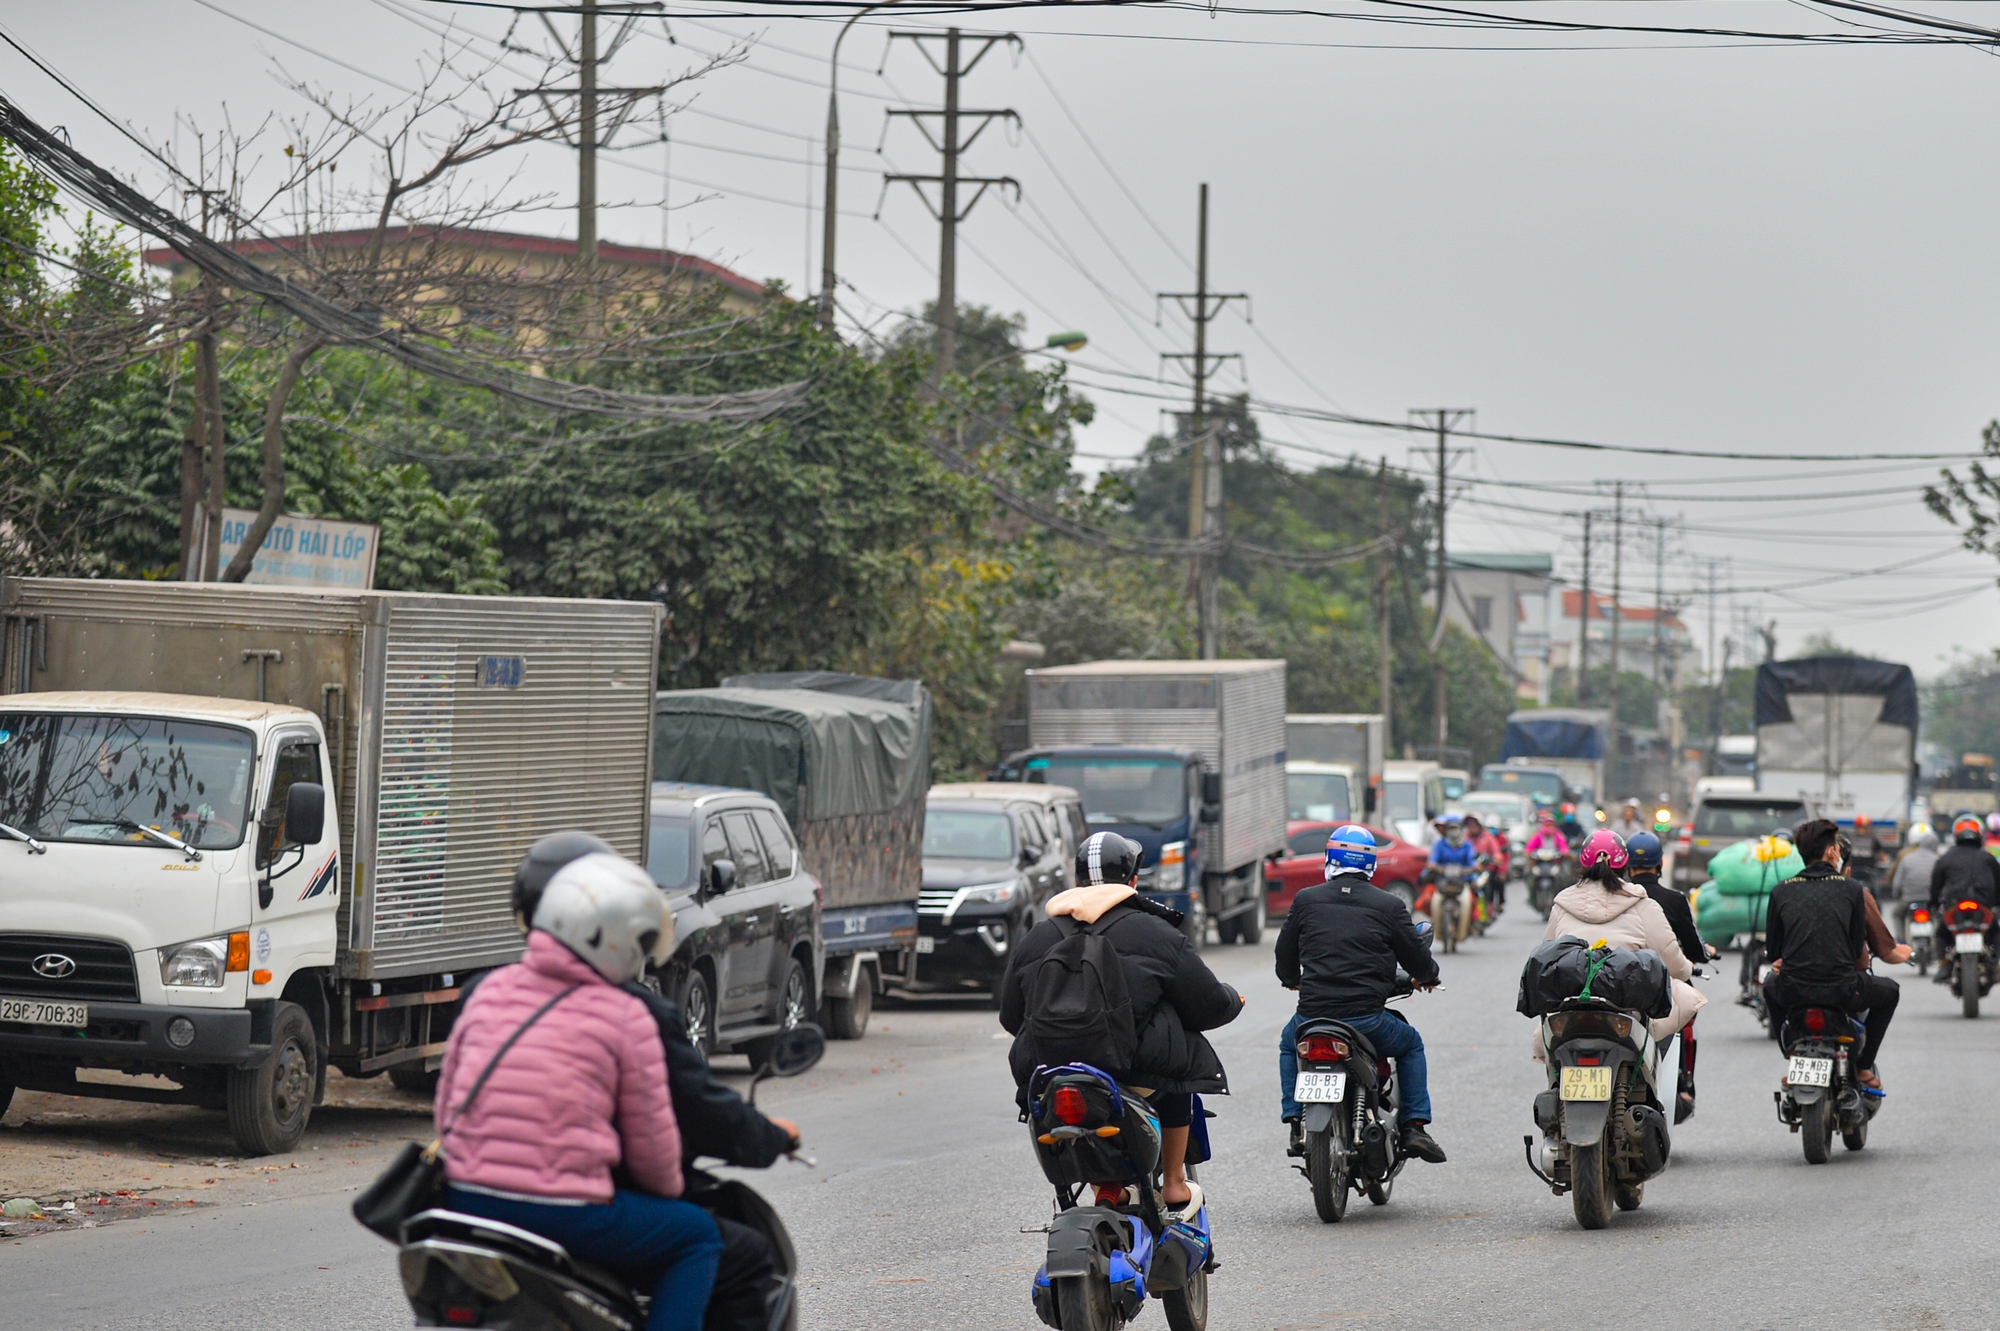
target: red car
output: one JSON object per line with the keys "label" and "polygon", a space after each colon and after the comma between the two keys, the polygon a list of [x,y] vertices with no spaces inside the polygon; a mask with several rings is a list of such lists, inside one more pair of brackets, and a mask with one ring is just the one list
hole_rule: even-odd
{"label": "red car", "polygon": [[[1273,917],[1287,915],[1293,898],[1301,889],[1324,881],[1325,849],[1330,834],[1345,823],[1297,821],[1288,824],[1286,856],[1266,863],[1267,914]],[[1370,828],[1378,844],[1378,865],[1371,881],[1377,886],[1393,892],[1410,905],[1417,899],[1421,874],[1428,861],[1428,851],[1400,840],[1380,827]]]}

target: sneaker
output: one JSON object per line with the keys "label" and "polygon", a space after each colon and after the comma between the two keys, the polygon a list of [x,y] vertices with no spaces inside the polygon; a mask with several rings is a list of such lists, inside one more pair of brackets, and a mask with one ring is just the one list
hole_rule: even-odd
{"label": "sneaker", "polygon": [[1290,1129],[1290,1135],[1287,1155],[1293,1157],[1304,1157],[1307,1153],[1301,1117],[1287,1119]]}
{"label": "sneaker", "polygon": [[1445,1163],[1446,1156],[1442,1149],[1428,1133],[1423,1124],[1412,1123],[1405,1126],[1402,1131],[1399,1146],[1401,1154],[1431,1163]]}
{"label": "sneaker", "polygon": [[1683,1090],[1677,1094],[1676,1101],[1674,1123],[1677,1126],[1691,1118],[1695,1112],[1695,1097],[1691,1091]]}

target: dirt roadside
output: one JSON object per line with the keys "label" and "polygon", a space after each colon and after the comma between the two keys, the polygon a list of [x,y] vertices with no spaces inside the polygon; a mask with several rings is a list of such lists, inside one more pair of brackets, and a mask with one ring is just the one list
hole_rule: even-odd
{"label": "dirt roadside", "polygon": [[0,1201],[28,1198],[40,1203],[42,1218],[0,1219],[0,1242],[158,1215],[162,1209],[196,1206],[254,1206],[262,1201],[307,1194],[357,1190],[371,1181],[406,1141],[428,1139],[431,1107],[427,1098],[395,1089],[385,1077],[352,1081],[330,1071],[325,1103],[315,1108],[304,1141],[292,1155],[241,1157],[220,1111],[17,1091],[0,1124]]}

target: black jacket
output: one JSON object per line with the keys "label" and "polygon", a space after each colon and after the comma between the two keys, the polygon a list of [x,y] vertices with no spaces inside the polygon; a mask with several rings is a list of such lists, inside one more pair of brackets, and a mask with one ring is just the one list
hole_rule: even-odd
{"label": "black jacket", "polygon": [[[790,1136],[712,1076],[706,1058],[688,1039],[686,1021],[677,1005],[641,983],[629,983],[622,988],[644,1002],[656,1022],[663,1046],[667,1068],[667,1088],[681,1138],[683,1159],[691,1166],[697,1155],[742,1167],[767,1168],[791,1147]],[[466,984],[459,1000],[462,1009],[482,974]]]}
{"label": "black jacket", "polygon": [[1695,965],[1702,965],[1707,957],[1707,949],[1696,927],[1693,912],[1686,896],[1677,890],[1663,885],[1657,873],[1633,874],[1631,881],[1642,887],[1653,901],[1660,905],[1684,954]]}
{"label": "black jacket", "polygon": [[1837,986],[1851,984],[1867,941],[1865,889],[1825,862],[1815,862],[1773,889],[1767,911],[1766,956],[1774,961],[1782,961],[1781,974],[1784,980],[1798,986]]}
{"label": "black jacket", "polygon": [[1989,907],[2000,905],[2000,862],[1982,846],[1954,844],[1940,855],[1932,871],[1929,901],[1934,910],[1949,893],[1949,900],[1974,899]]}
{"label": "black jacket", "polygon": [[[1118,954],[1130,996],[1138,1042],[1132,1069],[1107,1069],[1131,1085],[1170,1092],[1227,1093],[1226,1073],[1219,1057],[1202,1033],[1233,1021],[1243,1006],[1236,990],[1212,973],[1171,918],[1179,914],[1135,894],[1099,916],[1100,932]],[[1012,955],[1002,986],[1000,1022],[1014,1036],[1009,1065],[1023,1091],[1036,1066],[1024,1034],[1027,1018],[1026,971],[1064,936],[1056,922],[1045,919],[1031,930]]]}
{"label": "black jacket", "polygon": [[1319,885],[1306,888],[1296,896],[1276,944],[1276,974],[1285,987],[1299,989],[1299,1014],[1305,1018],[1359,1016],[1381,1011],[1395,991],[1398,962],[1418,985],[1434,983],[1441,973],[1402,899],[1374,886],[1361,874],[1340,874]]}

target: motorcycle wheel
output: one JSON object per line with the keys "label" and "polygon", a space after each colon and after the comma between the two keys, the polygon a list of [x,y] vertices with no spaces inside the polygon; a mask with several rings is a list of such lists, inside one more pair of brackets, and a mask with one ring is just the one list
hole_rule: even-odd
{"label": "motorcycle wheel", "polygon": [[1112,1331],[1114,1324],[1108,1285],[1102,1280],[1085,1276],[1072,1276],[1053,1280],[1061,1331]]}
{"label": "motorcycle wheel", "polygon": [[1308,1140],[1308,1175],[1318,1216],[1325,1223],[1338,1223],[1344,1216],[1348,1202],[1349,1182],[1345,1163],[1346,1157],[1335,1137],[1335,1129],[1311,1134]]}
{"label": "motorcycle wheel", "polygon": [[1960,993],[1963,1016],[1968,1019],[1978,1018],[1980,997],[1976,974],[1968,974],[1976,969],[1966,964],[1960,964],[1957,968],[1956,982]]}
{"label": "motorcycle wheel", "polygon": [[1371,1181],[1366,1186],[1366,1195],[1371,1204],[1378,1206],[1386,1205],[1390,1201],[1394,1184],[1394,1174],[1388,1178],[1380,1181]]}
{"label": "motorcycle wheel", "polygon": [[1865,1149],[1868,1132],[1868,1118],[1864,1115],[1851,1126],[1843,1126],[1841,1133],[1843,1144],[1848,1151],[1855,1152]]}
{"label": "motorcycle wheel", "polygon": [[1804,1157],[1809,1164],[1824,1164],[1829,1160],[1832,1128],[1832,1104],[1824,1097],[1804,1107],[1801,1114],[1801,1134]]}
{"label": "motorcycle wheel", "polygon": [[1208,1307],[1207,1272],[1205,1268],[1198,1268],[1190,1274],[1185,1289],[1161,1291],[1159,1297],[1169,1328],[1173,1331],[1205,1331]]}
{"label": "motorcycle wheel", "polygon": [[1613,1197],[1617,1209],[1629,1212],[1638,1210],[1642,1203],[1644,1182],[1618,1182],[1614,1184]]}
{"label": "motorcycle wheel", "polygon": [[1579,1225],[1586,1230],[1602,1229],[1610,1222],[1613,1209],[1610,1163],[1604,1141],[1573,1146],[1571,1164],[1573,1209]]}
{"label": "motorcycle wheel", "polygon": [[1439,910],[1439,920],[1436,931],[1443,942],[1445,953],[1455,953],[1457,945],[1457,913],[1450,898],[1446,898],[1446,904]]}

